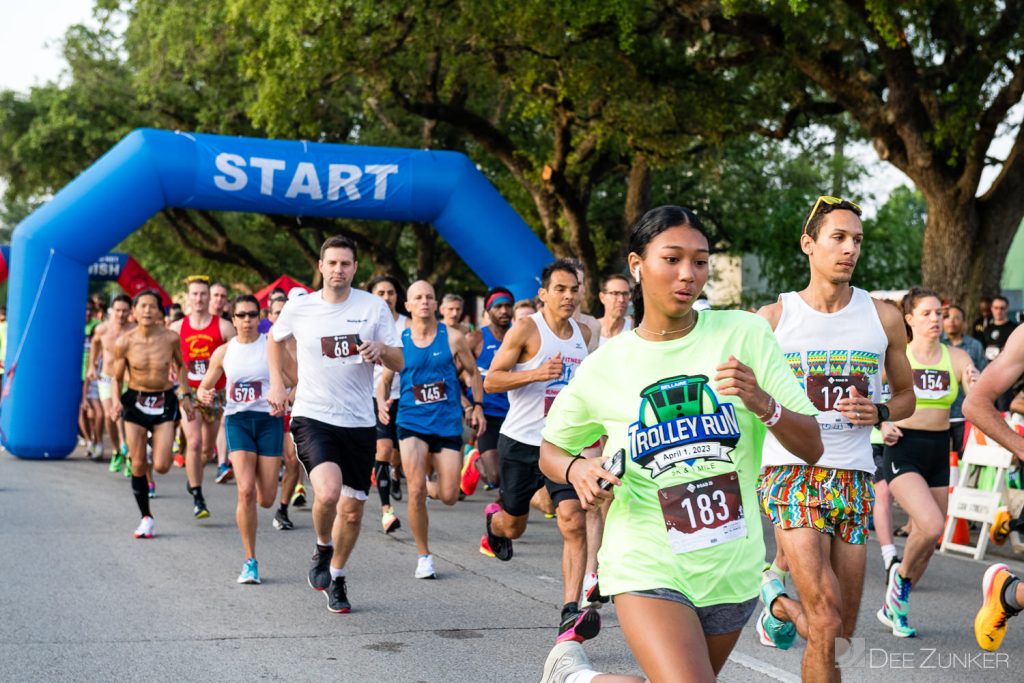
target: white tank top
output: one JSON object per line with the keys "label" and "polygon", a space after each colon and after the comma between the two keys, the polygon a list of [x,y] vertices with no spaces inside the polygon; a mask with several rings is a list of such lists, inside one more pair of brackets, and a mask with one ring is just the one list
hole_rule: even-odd
{"label": "white tank top", "polygon": [[[393,377],[389,398],[395,400],[400,399],[400,373],[395,373]],[[399,314],[398,318],[394,321],[397,338],[400,340],[407,325],[408,318],[403,314]],[[376,388],[380,381],[384,368],[382,364],[378,364],[374,366],[374,387]]]}
{"label": "white tank top", "polygon": [[[782,313],[775,332],[782,351],[796,377],[804,387],[810,400],[819,411],[817,418],[825,451],[817,466],[826,468],[875,472],[870,441],[871,426],[854,426],[832,407],[838,399],[847,395],[849,386],[854,385],[873,402],[882,402],[882,374],[888,340],[870,295],[863,290],[854,287],[851,301],[845,308],[834,313],[824,313],[814,310],[795,292],[781,294]],[[770,432],[766,436],[763,449],[762,466],[807,464],[785,449]]]}
{"label": "white tank top", "polygon": [[587,347],[579,326],[573,319],[569,319],[572,331],[571,338],[562,340],[547,325],[541,311],[531,315],[540,335],[541,345],[536,355],[526,362],[515,364],[513,371],[518,372],[536,369],[553,356],[560,353],[563,361],[563,375],[554,380],[531,383],[508,392],[510,408],[499,433],[522,443],[539,447],[542,439],[541,434],[547,413],[556,396],[570,381],[579,365],[587,355]]}
{"label": "white tank top", "polygon": [[619,334],[612,337],[607,337],[602,334],[599,338],[599,347],[602,346],[615,337],[627,332],[631,331],[633,327],[631,318],[627,316],[624,320],[624,324],[622,329]]}
{"label": "white tank top", "polygon": [[267,356],[267,335],[261,334],[255,342],[244,344],[235,337],[228,342],[223,362],[223,366],[227,381],[227,394],[224,412],[227,416],[244,411],[271,412],[271,407],[266,398],[270,385],[270,380]]}

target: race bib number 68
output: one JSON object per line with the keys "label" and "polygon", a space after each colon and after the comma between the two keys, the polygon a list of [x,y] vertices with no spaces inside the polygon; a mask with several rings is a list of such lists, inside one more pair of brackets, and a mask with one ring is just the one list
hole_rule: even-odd
{"label": "race bib number 68", "polygon": [[321,348],[324,366],[339,366],[361,363],[362,359],[357,350],[361,342],[359,335],[355,334],[326,336],[321,338]]}

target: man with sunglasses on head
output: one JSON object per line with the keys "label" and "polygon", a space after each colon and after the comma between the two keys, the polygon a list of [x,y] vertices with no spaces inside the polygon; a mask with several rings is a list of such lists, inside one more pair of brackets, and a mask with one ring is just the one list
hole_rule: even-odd
{"label": "man with sunglasses on head", "polygon": [[[873,501],[871,476],[875,469],[869,433],[875,425],[908,417],[914,410],[912,375],[906,352],[906,330],[898,311],[850,284],[861,252],[864,234],[859,206],[843,198],[819,196],[804,223],[799,245],[810,266],[810,282],[802,291],[785,293],[758,312],[770,322],[789,365],[815,407],[825,453],[813,467],[791,453],[769,432],[764,441],[759,495],[762,507],[774,526],[778,550],[774,563],[763,573],[761,595],[764,608],[755,627],[762,644],[788,650],[798,633],[807,640],[801,675],[807,680],[839,680],[834,658],[836,638],[851,638],[859,609],[866,559],[866,542]],[[785,578],[791,573],[802,601],[791,600],[785,592]],[[883,371],[891,388],[891,400],[881,404]]]}
{"label": "man with sunglasses on head", "polygon": [[314,489],[313,522],[318,539],[307,581],[314,590],[326,592],[329,612],[348,613],[352,608],[347,596],[346,565],[358,537],[376,452],[376,421],[373,411],[373,366],[379,362],[392,371],[400,372],[405,364],[389,308],[381,298],[350,286],[358,268],[356,244],[344,236],[328,237],[321,247],[318,266],[323,278],[323,289],[289,300],[271,330],[268,349],[271,389],[267,398],[274,410],[283,410],[289,401],[285,373],[286,355],[282,345],[287,339],[295,338],[298,381],[292,413],[291,432],[299,459]]}
{"label": "man with sunglasses on head", "polygon": [[[179,335],[187,376],[178,378],[181,385],[188,385],[193,393],[198,388],[208,368],[213,351],[236,335],[231,323],[210,313],[210,277],[203,275],[194,275],[186,278],[187,296],[190,312],[186,317],[172,324],[169,329]],[[193,496],[193,513],[196,519],[202,519],[210,516],[202,491],[203,467],[212,457],[222,417],[226,380],[222,376],[215,387],[217,394],[209,405],[199,406],[193,415],[186,415],[181,424],[187,441],[186,454],[187,489]],[[226,480],[227,475],[219,471],[217,479]]]}
{"label": "man with sunglasses on head", "polygon": [[628,278],[620,274],[613,274],[605,278],[598,296],[604,310],[604,315],[598,320],[600,327],[599,346],[602,346],[615,337],[632,329],[632,321],[626,316],[632,291]]}

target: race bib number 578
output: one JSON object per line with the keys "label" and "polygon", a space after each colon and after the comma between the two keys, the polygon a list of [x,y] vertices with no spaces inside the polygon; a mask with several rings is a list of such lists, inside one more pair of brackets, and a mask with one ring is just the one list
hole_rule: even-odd
{"label": "race bib number 578", "polygon": [[361,363],[362,359],[357,350],[362,341],[357,334],[339,335],[321,337],[321,348],[324,366],[339,366]]}

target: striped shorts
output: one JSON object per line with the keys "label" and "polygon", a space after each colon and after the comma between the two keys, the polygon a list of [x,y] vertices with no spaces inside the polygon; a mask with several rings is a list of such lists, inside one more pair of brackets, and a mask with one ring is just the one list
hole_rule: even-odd
{"label": "striped shorts", "polygon": [[762,509],[773,525],[782,529],[812,528],[851,544],[864,544],[868,536],[868,522],[873,509],[874,493],[870,475],[862,471],[821,468],[813,466],[787,465],[766,467],[762,470],[758,485],[759,499]]}

